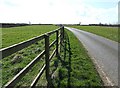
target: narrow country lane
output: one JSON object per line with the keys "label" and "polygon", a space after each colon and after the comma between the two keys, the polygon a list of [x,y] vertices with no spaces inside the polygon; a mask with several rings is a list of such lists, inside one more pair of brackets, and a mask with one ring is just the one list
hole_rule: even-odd
{"label": "narrow country lane", "polygon": [[101,74],[102,78],[103,79],[107,82],[106,83],[105,85],[110,86],[112,85],[117,86],[118,84],[118,43],[105,38],[91,33],[83,31],[78,29],[68,27],[64,27],[67,29],[74,33],[74,34],[83,44],[87,50],[89,54],[93,60],[96,65],[96,67],[99,69],[97,70],[101,72],[98,72]]}

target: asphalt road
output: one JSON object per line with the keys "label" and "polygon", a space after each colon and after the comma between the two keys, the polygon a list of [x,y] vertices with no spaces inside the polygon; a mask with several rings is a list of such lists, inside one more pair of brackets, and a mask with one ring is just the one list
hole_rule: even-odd
{"label": "asphalt road", "polygon": [[117,86],[118,84],[118,43],[105,38],[91,33],[80,30],[74,28],[64,27],[66,28],[72,32],[73,32],[76,37],[81,41],[87,50],[89,54],[93,59],[94,57],[94,61],[98,67],[98,69],[100,72],[100,73],[103,77],[103,79],[107,81],[105,85],[110,86],[108,85],[112,86],[111,85]]}

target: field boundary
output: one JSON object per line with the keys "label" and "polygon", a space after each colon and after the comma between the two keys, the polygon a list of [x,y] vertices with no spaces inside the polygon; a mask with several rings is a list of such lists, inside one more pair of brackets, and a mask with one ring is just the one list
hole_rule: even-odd
{"label": "field boundary", "polygon": [[[27,72],[40,60],[43,55],[45,55],[45,63],[38,74],[35,78],[31,84],[31,86],[32,88],[35,87],[35,86],[37,83],[39,79],[45,70],[46,74],[46,79],[48,83],[47,87],[48,85],[48,87],[52,86],[51,81],[49,69],[50,65],[49,67],[50,62],[54,55],[56,55],[56,57],[59,57],[59,48],[60,50],[59,45],[61,48],[61,42],[63,41],[64,37],[64,26],[63,26],[59,28],[50,32],[48,32],[39,36],[33,38],[28,40],[14,45],[1,49],[0,48],[0,53],[2,53],[2,58],[0,58],[0,59],[4,59],[5,57],[9,56],[14,53],[23,49],[35,43],[44,39],[45,41],[45,50],[44,50],[36,57],[25,67],[16,75],[6,84],[5,83],[4,87],[8,87],[12,86],[13,87],[18,83],[20,79],[22,79]],[[49,38],[52,34],[56,34],[56,38],[50,45],[49,41]],[[50,53],[50,49],[53,45],[57,45],[56,46],[51,55],[50,55],[49,51]]]}

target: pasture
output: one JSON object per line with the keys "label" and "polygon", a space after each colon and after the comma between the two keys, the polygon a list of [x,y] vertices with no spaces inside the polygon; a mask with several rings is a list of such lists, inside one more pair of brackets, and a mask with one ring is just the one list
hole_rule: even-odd
{"label": "pasture", "polygon": [[86,31],[99,35],[114,41],[119,42],[120,42],[120,39],[118,37],[118,28],[114,27],[110,27],[96,26],[69,26],[75,28]]}
{"label": "pasture", "polygon": [[51,31],[59,27],[51,25],[40,25],[42,26],[36,25],[38,26],[34,25],[36,26],[26,26],[18,27],[6,28],[2,28],[2,48],[7,47],[11,45],[16,44],[18,43],[29,39],[40,35],[49,31]]}

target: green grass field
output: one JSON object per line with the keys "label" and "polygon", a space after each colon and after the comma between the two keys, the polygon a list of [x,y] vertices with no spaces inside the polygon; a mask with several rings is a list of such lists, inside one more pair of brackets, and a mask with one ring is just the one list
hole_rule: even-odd
{"label": "green grass field", "polygon": [[120,39],[118,37],[118,28],[111,27],[107,27],[95,26],[69,26],[72,27],[77,28],[81,30],[87,31],[93,33],[107,38],[117,42],[119,41],[120,43]]}
{"label": "green grass field", "polygon": [[43,33],[54,30],[54,29],[59,28],[57,26],[49,25],[43,25],[39,26],[40,25],[36,26],[26,26],[20,27],[6,28],[2,28],[2,48],[5,47],[7,47],[14,44],[21,42],[34,37],[41,35]]}
{"label": "green grass field", "polygon": [[[63,46],[61,54],[61,58],[57,59],[58,58],[54,57],[51,63],[51,69],[53,69],[57,68],[56,71],[56,76],[58,76],[54,79],[53,80],[55,86],[69,86],[67,85],[76,86],[101,86],[102,84],[102,82],[92,62],[90,58],[87,54],[87,52],[83,46],[71,32],[67,31],[69,39],[69,42],[67,37],[63,44]],[[42,41],[40,41],[16,53],[11,55],[12,56],[7,57],[2,60],[0,60],[0,63],[2,63],[2,86],[6,83],[12,78],[32,60],[44,49],[44,40]],[[39,35],[55,29],[59,27],[56,26],[27,26],[23,27],[7,28],[5,28],[3,30],[3,47],[7,47],[13,44],[20,43],[18,42],[24,41],[28,39]],[[45,60],[44,59],[44,55],[41,60],[23,77],[17,85],[18,86],[30,86],[31,83],[39,71],[43,64]],[[39,81],[37,84],[39,86],[45,86],[45,77],[43,76]],[[55,35],[54,35],[50,37],[50,41],[54,39]],[[50,52],[53,51],[53,47]]]}

